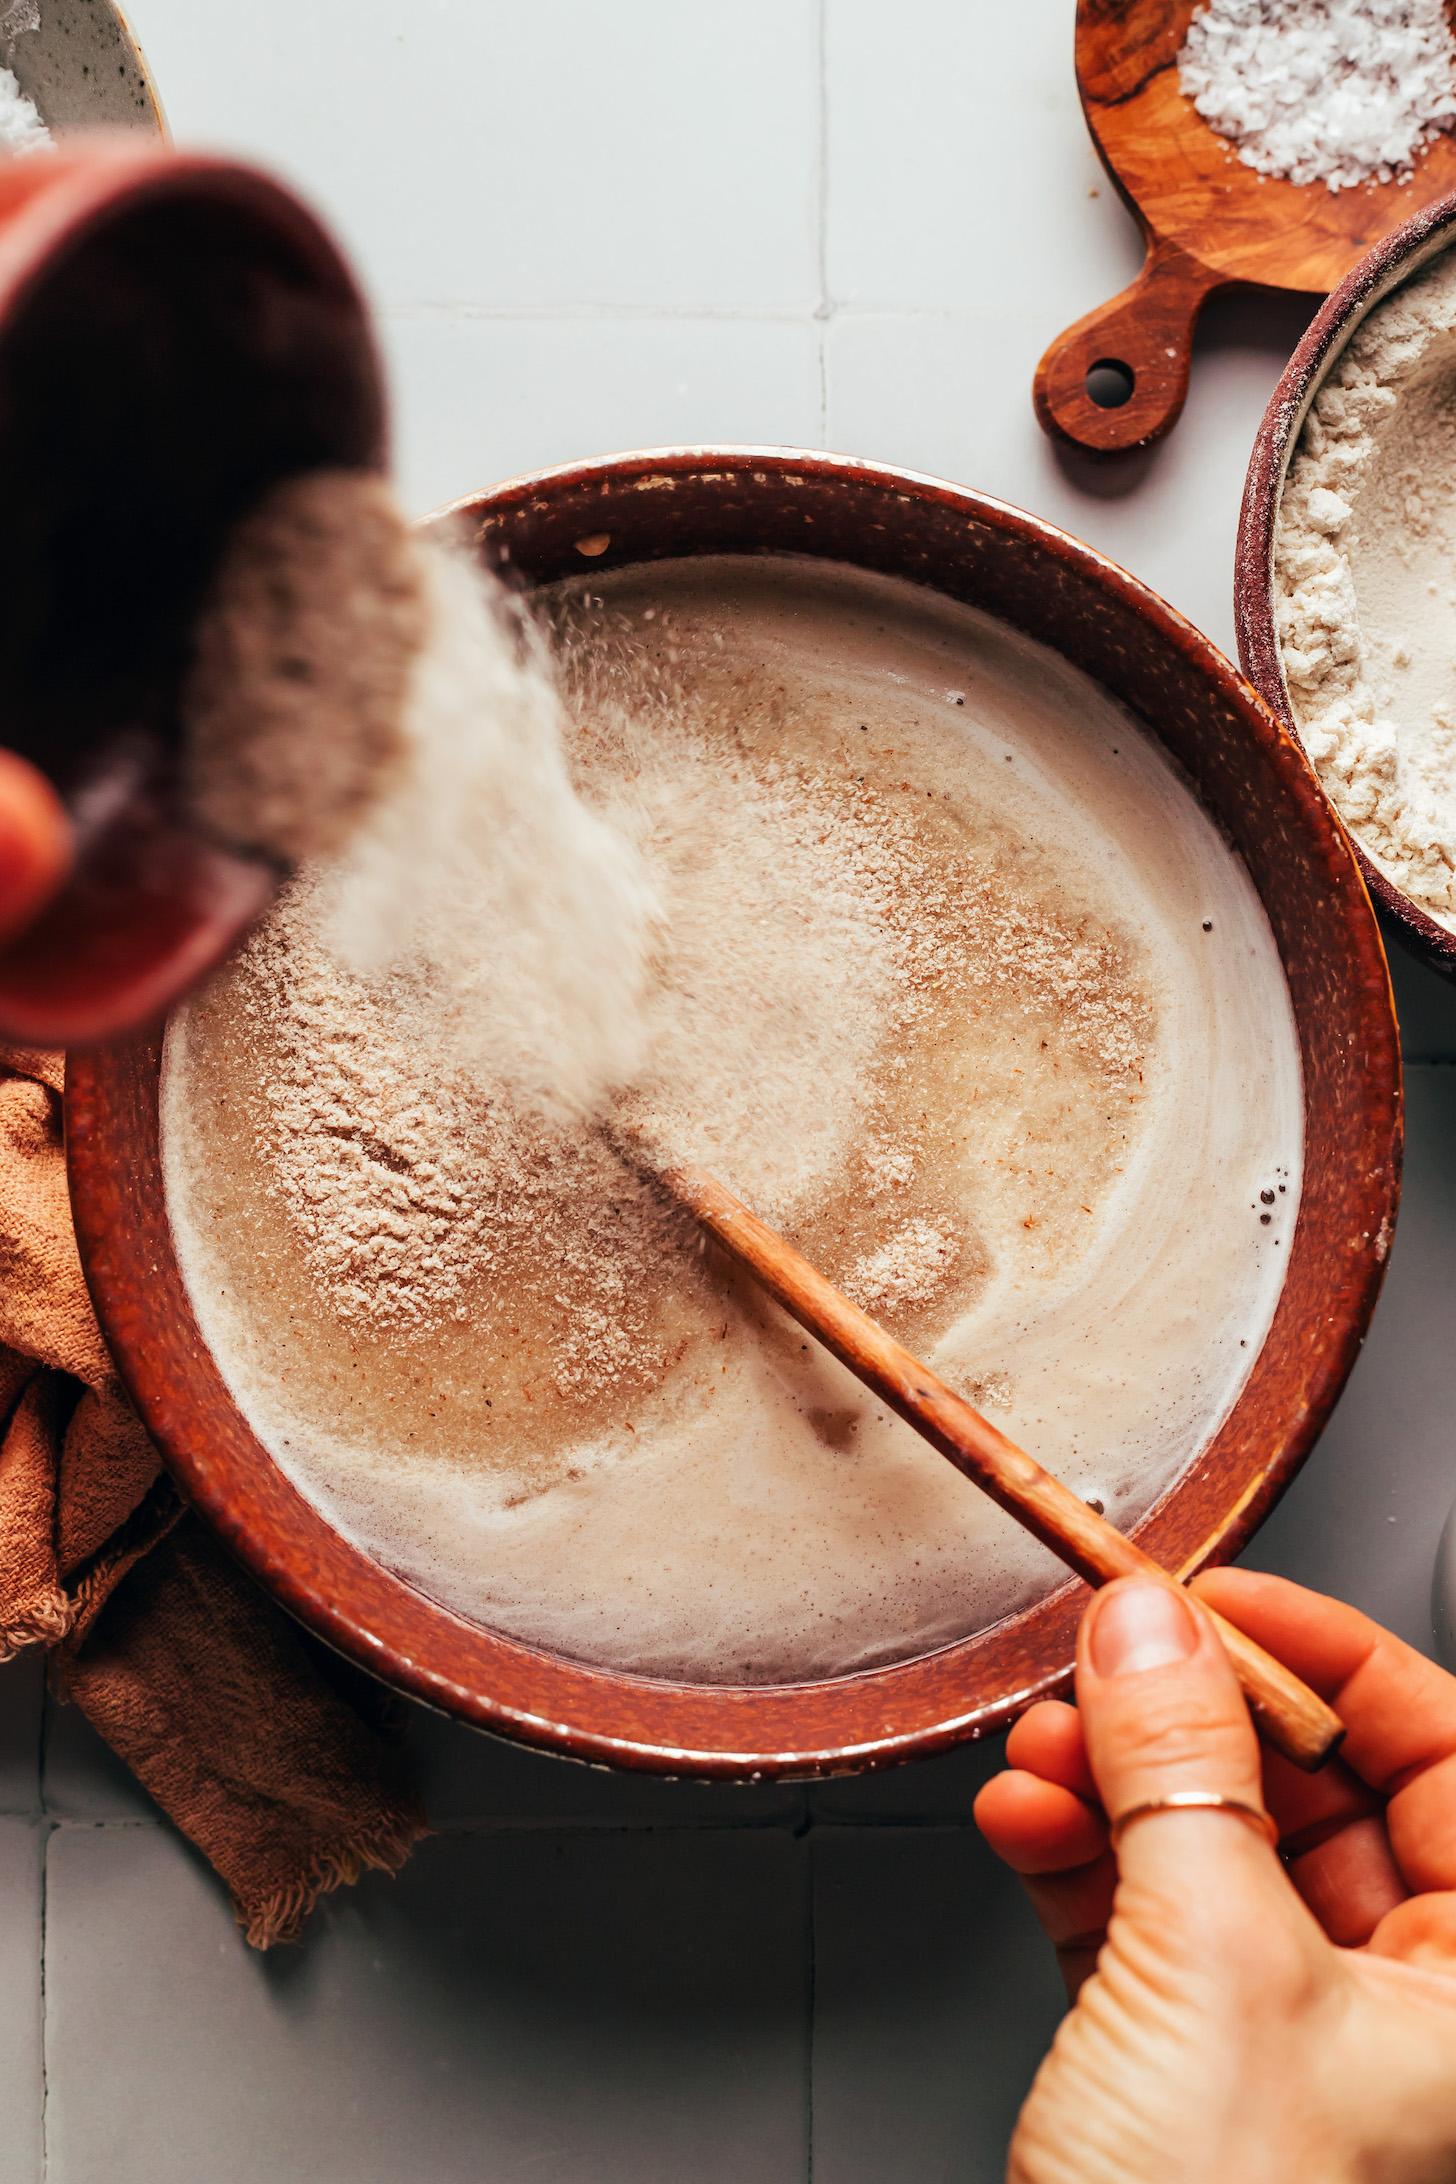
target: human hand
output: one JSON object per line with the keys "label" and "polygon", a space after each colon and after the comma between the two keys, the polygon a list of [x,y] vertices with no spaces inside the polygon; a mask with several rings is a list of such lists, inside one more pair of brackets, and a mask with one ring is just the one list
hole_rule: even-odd
{"label": "human hand", "polygon": [[51,784],[34,766],[14,753],[0,750],[0,941],[25,924],[54,893],[70,864],[70,832],[65,813]]}
{"label": "human hand", "polygon": [[[1011,2184],[1274,2184],[1433,2184],[1456,2177],[1456,1681],[1351,1608],[1259,1573],[1225,1570],[1197,1579],[1195,1592],[1331,1700],[1347,1726],[1342,1756],[1311,1777],[1259,1747],[1235,1678],[1208,1619],[1181,1596],[1149,1580],[1123,1580],[1096,1595],[1079,1631],[1076,1708],[1051,1701],[1031,1708],[1009,1735],[1006,1767],[978,1796],[975,1816],[991,1846],[1019,1873],[1061,1962],[1073,2002],[1019,2117],[1007,2167]],[[1157,1811],[1132,1822],[1112,1852],[1107,1817],[1180,1790],[1211,1791],[1267,1809],[1279,1826],[1281,1850],[1230,1811]]]}

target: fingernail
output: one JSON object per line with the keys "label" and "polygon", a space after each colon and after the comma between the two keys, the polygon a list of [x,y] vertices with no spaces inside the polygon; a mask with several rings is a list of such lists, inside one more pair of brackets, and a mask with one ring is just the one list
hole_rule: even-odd
{"label": "fingernail", "polygon": [[1157,1668],[1188,1657],[1198,1648],[1198,1629],[1185,1602],[1173,1588],[1154,1582],[1132,1582],[1104,1594],[1094,1603],[1090,1645],[1091,1658],[1098,1675],[1111,1676]]}

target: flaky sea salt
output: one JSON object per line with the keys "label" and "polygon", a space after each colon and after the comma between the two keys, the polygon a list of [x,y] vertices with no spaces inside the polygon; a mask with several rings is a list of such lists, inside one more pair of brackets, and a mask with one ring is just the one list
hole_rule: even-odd
{"label": "flaky sea salt", "polygon": [[0,153],[29,153],[43,148],[51,143],[50,133],[32,101],[23,93],[14,72],[0,66]]}
{"label": "flaky sea salt", "polygon": [[1210,126],[1234,145],[1241,159],[1260,172],[1303,184],[1322,180],[1331,190],[1408,177],[1421,145],[1456,120],[1456,49],[1443,0],[1209,0],[1192,21],[1178,61],[1181,87]]}

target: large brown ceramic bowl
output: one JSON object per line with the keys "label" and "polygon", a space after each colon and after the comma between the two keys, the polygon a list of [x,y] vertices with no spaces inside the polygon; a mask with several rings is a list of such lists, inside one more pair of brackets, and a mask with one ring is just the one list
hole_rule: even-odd
{"label": "large brown ceramic bowl", "polygon": [[[1235,608],[1240,660],[1249,679],[1292,734],[1298,734],[1285,682],[1276,631],[1273,598],[1274,540],[1285,479],[1307,415],[1325,379],[1362,321],[1392,290],[1456,242],[1456,192],[1427,205],[1369,250],[1321,306],[1294,352],[1270,400],[1251,455],[1240,517],[1235,573]],[[1456,978],[1456,937],[1378,869],[1356,840],[1355,852],[1370,890],[1418,954]],[[1422,610],[1413,604],[1413,623]]]}
{"label": "large brown ceramic bowl", "polygon": [[[1180,1571],[1229,1556],[1246,1541],[1308,1452],[1355,1358],[1381,1278],[1397,1203],[1400,1124],[1399,1056],[1384,956],[1359,871],[1297,746],[1210,643],[1132,577],[1047,524],[959,487],[837,459],[781,452],[693,450],[615,458],[518,481],[462,506],[486,556],[532,586],[578,572],[694,554],[800,553],[891,574],[981,607],[1061,653],[1134,710],[1174,756],[1246,864],[1265,902],[1285,965],[1302,1047],[1306,1102],[1306,1182],[1282,1300],[1246,1388],[1221,1432],[1137,1528],[1147,1550]],[[926,1753],[987,1731],[1067,1678],[1083,1591],[1078,1584],[976,1636],[917,1659],[811,1684],[747,1689],[680,1685],[591,1669],[481,1628],[425,1598],[344,1541],[276,1469],[232,1404],[190,1312],[165,1219],[158,1153],[159,1034],[150,1033],[77,1060],[68,1087],[69,1166],[80,1247],[101,1321],[127,1384],[183,1490],[259,1580],[321,1637],[401,1689],[478,1725],[582,1758],[666,1772],[732,1777],[849,1771]]]}

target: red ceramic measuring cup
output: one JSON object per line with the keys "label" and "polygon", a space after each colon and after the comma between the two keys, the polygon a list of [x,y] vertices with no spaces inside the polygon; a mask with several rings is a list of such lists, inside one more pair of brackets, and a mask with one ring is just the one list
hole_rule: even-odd
{"label": "red ceramic measuring cup", "polygon": [[6,661],[0,742],[39,769],[59,793],[70,826],[70,863],[32,920],[0,943],[0,1035],[46,1045],[92,1040],[157,1013],[217,960],[273,893],[278,873],[206,840],[191,824],[177,797],[178,695],[194,613],[234,519],[273,483],[309,468],[379,466],[386,446],[382,377],[364,304],[346,263],[313,216],[278,184],[249,168],[118,137],[75,140],[61,153],[0,164],[0,474],[7,479],[3,597]]}

